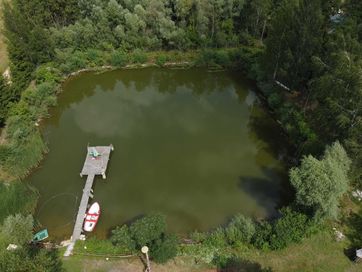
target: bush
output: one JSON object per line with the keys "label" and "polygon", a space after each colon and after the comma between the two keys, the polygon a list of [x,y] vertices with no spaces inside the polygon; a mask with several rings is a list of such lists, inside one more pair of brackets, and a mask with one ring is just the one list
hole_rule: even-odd
{"label": "bush", "polygon": [[272,225],[268,222],[261,222],[257,224],[256,225],[255,232],[253,236],[251,241],[254,246],[259,249],[267,250],[269,248],[270,244],[270,238],[272,234],[273,228],[272,230]]}
{"label": "bush", "polygon": [[273,227],[273,233],[271,237],[270,243],[271,249],[281,249],[287,246],[292,243],[300,242],[307,232],[309,223],[307,215],[294,211],[289,208],[285,208],[281,210],[283,216],[277,220]]}
{"label": "bush", "polygon": [[5,219],[3,224],[1,228],[1,236],[5,238],[7,243],[10,243],[22,246],[22,245],[26,245],[31,241],[33,236],[32,232],[33,228],[33,218],[31,215],[25,216],[19,214],[9,216]]}
{"label": "bush", "polygon": [[244,243],[249,243],[251,239],[255,232],[255,226],[252,220],[240,214],[236,216],[235,216],[226,228],[225,232],[227,239],[230,244],[235,244],[239,242]]}
{"label": "bush", "polygon": [[125,66],[128,62],[128,58],[127,54],[122,51],[118,50],[119,51],[114,51],[111,55],[111,65],[117,67],[121,67]]}
{"label": "bush", "polygon": [[133,63],[137,63],[142,64],[147,62],[148,58],[146,53],[140,50],[135,50],[132,55],[132,61]]}
{"label": "bush", "polygon": [[35,76],[36,82],[37,84],[46,83],[59,83],[61,79],[61,75],[60,71],[56,69],[51,67],[48,65],[43,65],[45,66],[40,66],[35,72]]}
{"label": "bush", "polygon": [[174,258],[177,254],[178,250],[178,239],[176,235],[165,235],[160,239],[158,239],[152,243],[150,250],[150,254],[153,260],[158,263],[165,263],[170,259]]}
{"label": "bush", "polygon": [[122,248],[126,251],[134,252],[136,246],[134,241],[131,236],[130,233],[129,229],[127,225],[124,225],[120,227],[117,226],[114,230],[112,230],[111,242],[115,245]]}
{"label": "bush", "polygon": [[166,230],[166,225],[165,216],[158,214],[152,214],[154,215],[149,215],[142,218],[134,222],[130,227],[130,232],[132,237],[135,241],[138,248],[141,248],[142,246],[149,245],[155,240],[159,239]]}
{"label": "bush", "polygon": [[208,233],[195,231],[191,233],[190,237],[192,241],[196,243],[200,243],[204,241],[207,237],[207,234]]}
{"label": "bush", "polygon": [[213,58],[215,63],[221,65],[221,66],[226,67],[230,65],[230,59],[228,53],[224,50],[220,50],[215,52]]}
{"label": "bush", "polygon": [[219,227],[214,231],[209,234],[206,239],[205,242],[206,245],[212,246],[216,248],[222,248],[226,246],[227,244],[227,242],[224,230],[222,229],[224,228]]}
{"label": "bush", "polygon": [[268,98],[268,104],[269,104],[271,108],[276,109],[278,109],[282,102],[282,97],[277,93],[275,92],[271,94]]}
{"label": "bush", "polygon": [[105,53],[102,52],[102,51],[95,49],[89,49],[85,52],[87,60],[91,66],[97,66],[104,65],[105,63]]}
{"label": "bush", "polygon": [[168,57],[166,55],[160,54],[162,55],[158,55],[156,58],[156,63],[157,65],[163,67],[161,66],[165,66],[163,65],[168,61]]}

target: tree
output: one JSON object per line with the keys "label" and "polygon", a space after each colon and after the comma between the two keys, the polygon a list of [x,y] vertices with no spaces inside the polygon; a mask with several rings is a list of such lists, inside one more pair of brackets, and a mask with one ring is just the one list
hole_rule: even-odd
{"label": "tree", "polygon": [[283,0],[272,19],[266,42],[266,51],[264,65],[272,78],[280,81],[285,85],[292,89],[304,90],[307,82],[311,79],[312,74],[311,65],[312,57],[316,55],[320,54],[323,40],[324,18],[322,14],[321,1],[319,0],[312,1],[302,0]]}
{"label": "tree", "polygon": [[141,248],[142,246],[149,245],[154,241],[160,238],[162,234],[166,232],[166,225],[165,216],[158,214],[153,214],[144,217],[134,222],[130,227],[130,232],[132,236],[135,241],[138,248]]}
{"label": "tree", "polygon": [[326,148],[325,154],[321,160],[319,160],[310,155],[303,158],[301,165],[290,170],[290,181],[296,191],[296,200],[297,204],[310,210],[318,218],[322,218],[329,217],[336,218],[338,214],[338,209],[339,199],[346,191],[349,183],[347,174],[350,167],[351,162],[342,146],[337,142]]}

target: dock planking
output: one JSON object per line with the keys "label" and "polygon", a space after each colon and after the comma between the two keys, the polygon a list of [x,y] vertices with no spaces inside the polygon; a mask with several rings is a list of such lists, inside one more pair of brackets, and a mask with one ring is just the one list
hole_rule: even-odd
{"label": "dock planking", "polygon": [[79,240],[83,227],[83,223],[85,216],[89,200],[92,196],[92,188],[94,180],[96,175],[102,175],[103,178],[106,178],[106,171],[111,151],[113,151],[113,146],[112,145],[108,146],[103,146],[87,147],[87,154],[85,162],[82,170],[80,174],[81,177],[87,174],[87,177],[79,207],[70,243],[65,251],[64,256],[66,257],[71,255],[75,245],[76,241]]}

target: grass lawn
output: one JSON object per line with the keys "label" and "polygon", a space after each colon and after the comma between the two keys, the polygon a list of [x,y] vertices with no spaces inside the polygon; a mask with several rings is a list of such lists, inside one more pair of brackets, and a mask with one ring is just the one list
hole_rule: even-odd
{"label": "grass lawn", "polygon": [[[304,241],[300,244],[290,246],[286,249],[279,251],[263,252],[252,250],[247,250],[242,254],[241,258],[258,263],[264,268],[271,268],[271,271],[289,272],[296,271],[301,272],[306,271],[353,272],[362,271],[362,263],[356,264],[350,261],[343,252],[348,246],[348,242],[336,242],[332,234],[324,231]],[[144,271],[144,266],[141,260],[137,257],[126,259],[111,258],[107,261],[105,257],[88,257],[77,255],[62,260],[66,271],[72,272],[91,271],[89,272],[118,271],[131,272]],[[206,265],[199,264],[195,264],[193,258],[178,257],[165,265],[160,265],[152,264],[153,271],[162,272],[170,271],[179,272],[205,272],[218,271],[215,267],[211,268]]]}
{"label": "grass lawn", "polygon": [[362,271],[362,263],[356,264],[348,259],[343,251],[349,247],[348,242],[336,242],[332,234],[325,231],[315,235],[299,244],[290,246],[286,249],[272,252],[259,254],[254,256],[250,256],[250,259],[260,263],[264,267],[271,267],[275,271],[326,271],[330,272],[353,271]]}

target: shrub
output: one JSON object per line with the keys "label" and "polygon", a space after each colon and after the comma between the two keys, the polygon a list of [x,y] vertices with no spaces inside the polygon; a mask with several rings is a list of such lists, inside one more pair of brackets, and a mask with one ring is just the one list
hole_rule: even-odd
{"label": "shrub", "polygon": [[252,220],[240,214],[236,216],[235,216],[226,228],[225,232],[227,239],[230,244],[234,244],[238,242],[247,243],[249,243],[251,239],[255,232],[255,226]]}
{"label": "shrub", "polygon": [[157,65],[163,67],[161,66],[165,66],[163,65],[168,61],[168,57],[166,55],[160,54],[162,55],[158,55],[156,58],[156,63]]}
{"label": "shrub", "polygon": [[105,63],[105,55],[102,51],[95,49],[89,49],[85,52],[87,60],[91,66],[95,66],[104,65]]}
{"label": "shrub", "polygon": [[278,93],[275,92],[271,94],[268,98],[268,104],[269,104],[271,108],[276,109],[280,107],[278,106],[280,106],[282,102],[282,98],[281,97]]}
{"label": "shrub", "polygon": [[219,227],[208,235],[205,241],[205,244],[217,248],[221,248],[226,246],[227,244],[227,242],[224,230],[222,229],[224,228]]}
{"label": "shrub", "polygon": [[122,51],[118,50],[116,51],[114,51],[111,55],[111,65],[117,67],[121,67],[125,66],[128,62],[128,58],[127,54]]}
{"label": "shrub", "polygon": [[190,236],[191,240],[195,242],[196,243],[200,243],[204,241],[207,237],[207,233],[203,232],[195,231],[193,232],[192,232]]}
{"label": "shrub", "polygon": [[142,64],[147,62],[148,58],[146,53],[140,50],[135,50],[132,55],[132,61],[133,63],[137,63]]}
{"label": "shrub", "polygon": [[124,225],[120,227],[117,226],[114,230],[112,230],[111,242],[115,245],[122,248],[126,251],[128,251],[127,250],[131,252],[135,250],[135,242],[131,237],[129,229],[127,225]]}
{"label": "shrub", "polygon": [[149,215],[142,218],[134,222],[130,227],[130,232],[132,237],[135,241],[138,248],[140,248],[145,245],[149,245],[155,240],[159,239],[163,233],[165,233],[166,229],[166,225],[165,216],[158,214],[152,214],[154,215]]}
{"label": "shrub", "polygon": [[270,238],[272,234],[272,225],[268,222],[264,222],[264,221],[257,224],[256,223],[255,231],[251,241],[252,243],[256,248],[265,250],[269,248],[270,244]]}
{"label": "shrub", "polygon": [[37,85],[38,84],[45,83],[45,82],[49,84],[50,83],[60,82],[61,78],[61,74],[59,70],[51,67],[47,65],[42,65],[44,66],[40,66],[35,72],[35,77]]}
{"label": "shrub", "polygon": [[178,250],[178,239],[176,235],[165,235],[160,239],[158,239],[152,243],[150,250],[150,254],[153,260],[158,263],[165,263],[170,259],[174,258],[177,254]]}
{"label": "shrub", "polygon": [[273,233],[271,237],[270,243],[271,249],[281,249],[287,246],[292,243],[300,242],[307,232],[309,223],[307,215],[292,210],[289,208],[285,208],[281,210],[282,214],[282,217],[278,219],[275,223],[273,227]]}
{"label": "shrub", "polygon": [[3,224],[1,228],[1,235],[6,238],[7,243],[12,243],[18,245],[24,245],[28,244],[31,240],[33,236],[32,232],[33,228],[33,218],[31,215],[25,216],[19,214],[9,216],[5,219]]}
{"label": "shrub", "polygon": [[215,63],[220,65],[224,67],[229,66],[230,64],[230,59],[228,53],[224,50],[220,50],[215,52],[213,58]]}

